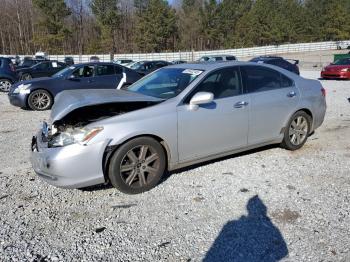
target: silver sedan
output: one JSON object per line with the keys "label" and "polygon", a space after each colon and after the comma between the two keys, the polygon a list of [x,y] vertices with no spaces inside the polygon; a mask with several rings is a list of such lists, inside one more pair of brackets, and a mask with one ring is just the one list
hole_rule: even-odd
{"label": "silver sedan", "polygon": [[167,169],[172,170],[269,144],[278,144],[289,150],[296,150],[302,147],[311,133],[322,124],[326,110],[325,91],[319,81],[305,79],[278,67],[266,65],[240,62],[205,64],[185,64],[170,66],[159,70],[145,77],[124,90],[81,90],[65,91],[58,95],[51,113],[50,124],[43,123],[43,128],[33,137],[31,160],[34,169],[39,176],[52,185],[65,188],[80,188],[109,182],[124,193],[134,194],[146,191],[157,185]]}

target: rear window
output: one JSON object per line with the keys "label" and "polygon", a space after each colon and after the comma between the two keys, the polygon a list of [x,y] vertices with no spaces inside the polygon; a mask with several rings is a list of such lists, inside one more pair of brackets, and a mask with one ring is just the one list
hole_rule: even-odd
{"label": "rear window", "polygon": [[233,56],[227,56],[226,59],[228,61],[232,61],[237,59]]}

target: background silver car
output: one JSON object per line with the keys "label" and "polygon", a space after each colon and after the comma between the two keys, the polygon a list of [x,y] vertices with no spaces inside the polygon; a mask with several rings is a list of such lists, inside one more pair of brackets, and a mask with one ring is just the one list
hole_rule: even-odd
{"label": "background silver car", "polygon": [[311,133],[322,124],[326,111],[325,92],[319,81],[305,79],[283,69],[268,65],[238,62],[228,62],[211,64],[188,64],[176,65],[161,69],[143,78],[125,90],[116,90],[64,91],[58,96],[51,113],[51,125],[44,125],[32,142],[32,164],[36,173],[49,183],[58,187],[71,188],[79,188],[109,182],[122,192],[134,194],[149,190],[157,184],[166,170],[171,170],[269,144],[281,144],[285,149],[294,150],[302,147]]}

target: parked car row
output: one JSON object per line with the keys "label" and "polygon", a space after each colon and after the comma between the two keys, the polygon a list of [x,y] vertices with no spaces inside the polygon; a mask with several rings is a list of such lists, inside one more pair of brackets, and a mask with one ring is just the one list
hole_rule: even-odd
{"label": "parked car row", "polygon": [[[129,85],[135,82],[141,78],[141,75],[134,71],[125,67],[111,63],[92,63],[88,63],[76,65],[62,69],[54,74],[50,77],[43,77],[31,80],[28,79],[22,82],[18,82],[11,87],[8,94],[10,103],[13,105],[23,108],[28,108],[40,111],[50,109],[54,102],[57,94],[65,90],[94,89],[120,89]],[[52,64],[57,62],[48,62]]]}

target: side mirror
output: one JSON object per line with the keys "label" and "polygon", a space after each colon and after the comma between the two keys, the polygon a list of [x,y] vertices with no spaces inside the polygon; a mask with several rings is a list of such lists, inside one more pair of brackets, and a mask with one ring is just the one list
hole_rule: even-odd
{"label": "side mirror", "polygon": [[207,92],[199,92],[195,94],[190,101],[190,109],[193,110],[197,110],[199,106],[200,105],[212,103],[214,99],[214,97],[213,93]]}

